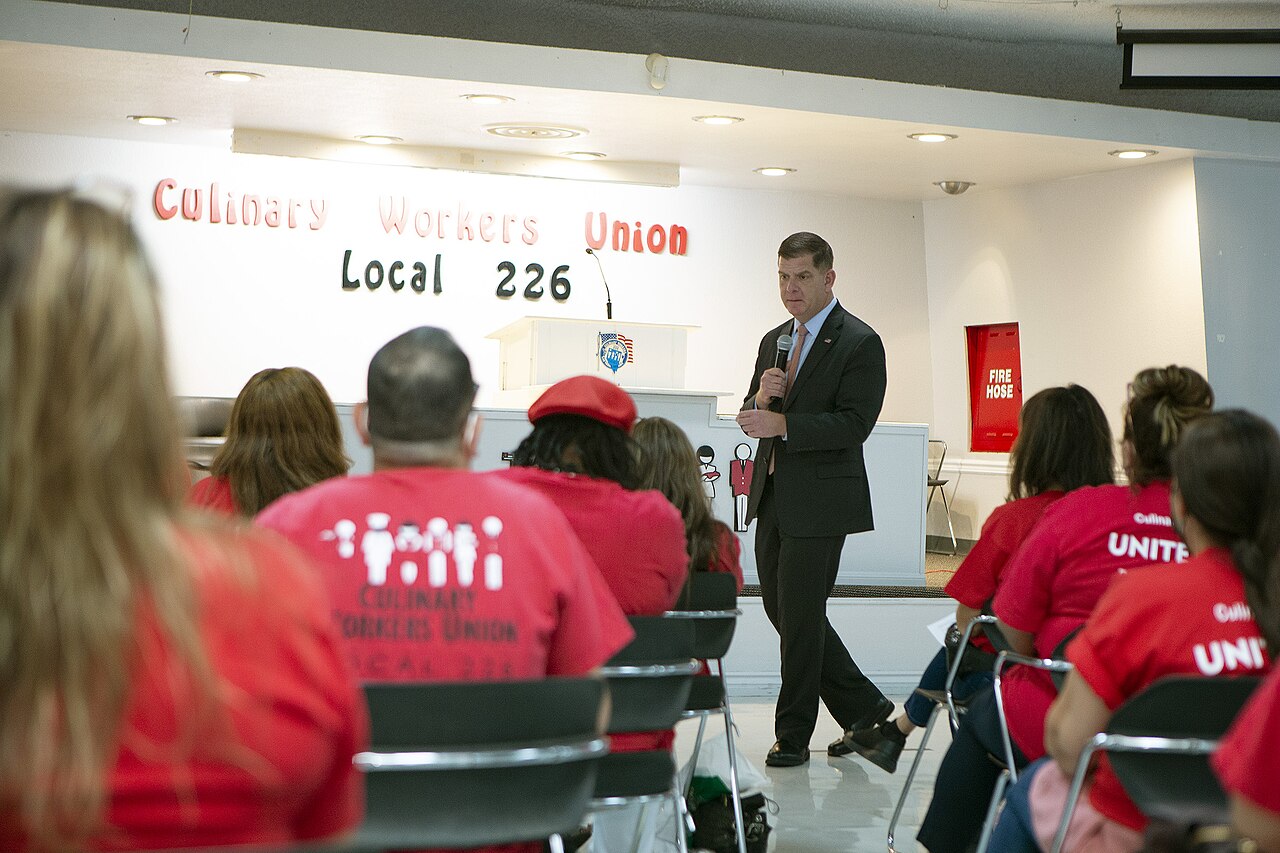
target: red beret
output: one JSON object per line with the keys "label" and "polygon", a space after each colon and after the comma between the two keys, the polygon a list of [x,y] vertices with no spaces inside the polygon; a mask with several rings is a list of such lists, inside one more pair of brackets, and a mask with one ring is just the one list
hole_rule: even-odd
{"label": "red beret", "polygon": [[628,393],[610,382],[594,376],[583,375],[569,378],[556,383],[546,390],[529,409],[528,416],[532,424],[547,416],[558,414],[573,414],[588,417],[630,434],[637,417],[636,405]]}

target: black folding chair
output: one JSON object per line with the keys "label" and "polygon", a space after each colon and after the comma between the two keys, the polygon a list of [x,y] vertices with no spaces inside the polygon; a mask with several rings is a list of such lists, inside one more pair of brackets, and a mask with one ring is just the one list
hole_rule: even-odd
{"label": "black folding chair", "polygon": [[1148,817],[1184,821],[1190,816],[1224,824],[1229,820],[1227,798],[1207,760],[1261,679],[1253,676],[1231,677],[1173,676],[1158,680],[1117,708],[1105,731],[1099,733],[1082,749],[1052,850],[1060,853],[1094,753],[1108,751],[1111,768],[1136,806]]}
{"label": "black folding chair", "polygon": [[[671,729],[680,718],[687,704],[694,674],[701,667],[694,658],[695,626],[692,620],[669,619],[659,616],[629,616],[636,638],[601,669],[610,689],[612,709],[608,727],[609,735]],[[611,753],[601,762],[591,806],[592,812],[634,804],[649,806],[669,797],[674,808],[677,847],[683,853],[687,850],[684,801],[671,749]]]}
{"label": "black folding chair", "polygon": [[739,853],[746,853],[746,840],[737,769],[734,725],[724,679],[723,657],[729,649],[741,610],[737,608],[737,581],[733,574],[698,572],[690,575],[685,592],[678,603],[679,609],[666,611],[665,618],[693,621],[695,633],[693,654],[707,661],[713,673],[696,675],[693,680],[688,701],[682,715],[684,719],[699,718],[699,726],[689,765],[695,769],[708,718],[715,713],[721,714],[725,724],[732,802]]}
{"label": "black folding chair", "polygon": [[550,678],[536,681],[418,684],[371,684],[364,686],[371,719],[371,750],[357,754],[353,761],[366,773],[366,817],[355,842],[361,847],[461,849],[546,839],[573,831],[584,822],[607,743],[601,736],[605,683],[598,678]]}

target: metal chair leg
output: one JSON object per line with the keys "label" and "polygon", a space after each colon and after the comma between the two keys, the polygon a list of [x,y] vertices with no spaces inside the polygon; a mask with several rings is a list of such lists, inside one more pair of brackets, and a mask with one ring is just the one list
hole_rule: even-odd
{"label": "metal chair leg", "polygon": [[953,546],[952,556],[958,555],[958,542],[955,533],[948,499],[945,492],[945,487],[940,487],[942,498],[950,535]]}
{"label": "metal chair leg", "polygon": [[897,853],[894,844],[896,826],[904,807],[913,780],[925,751],[929,737],[939,713],[945,706],[936,703],[925,727],[921,741],[915,757],[904,781],[903,786],[888,827],[887,836],[887,847],[888,853]]}
{"label": "metal chair leg", "polygon": [[686,829],[686,803],[682,793],[681,793],[678,769],[673,778],[671,793],[673,800],[674,815],[673,822],[676,834],[676,845],[679,853],[688,853]]}
{"label": "metal chair leg", "polygon": [[731,795],[735,820],[736,833],[739,853],[746,853],[745,824],[742,808],[736,761],[736,749],[734,741],[734,729],[732,715],[726,694],[721,710],[725,721],[727,747],[729,762]]}

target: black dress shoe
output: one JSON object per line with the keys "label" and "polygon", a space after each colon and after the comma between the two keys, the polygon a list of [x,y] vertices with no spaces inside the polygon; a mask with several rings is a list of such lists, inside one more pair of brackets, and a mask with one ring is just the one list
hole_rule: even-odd
{"label": "black dress shoe", "polygon": [[847,731],[842,739],[845,746],[890,774],[894,773],[906,741],[906,735],[902,733],[895,721],[887,721],[873,728]]}
{"label": "black dress shoe", "polygon": [[806,747],[801,747],[780,740],[775,743],[766,756],[765,762],[767,766],[784,767],[798,766],[807,763],[810,757],[810,750]]}
{"label": "black dress shoe", "polygon": [[[881,697],[873,707],[867,712],[853,721],[846,731],[856,731],[873,728],[888,719],[894,708],[894,703],[885,697]],[[829,744],[827,751],[829,756],[838,757],[847,755],[855,751],[847,745],[842,737]]]}

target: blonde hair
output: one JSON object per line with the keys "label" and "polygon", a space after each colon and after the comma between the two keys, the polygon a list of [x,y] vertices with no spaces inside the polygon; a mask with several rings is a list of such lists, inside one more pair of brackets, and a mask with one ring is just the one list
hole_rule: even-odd
{"label": "blonde hair", "polygon": [[261,370],[248,381],[234,402],[229,421],[226,441],[211,464],[211,473],[228,478],[237,508],[243,515],[252,516],[284,494],[301,490],[320,481],[345,474],[351,463],[344,451],[340,425],[334,405],[318,378],[303,368],[287,367]]}
{"label": "blonde hair", "polygon": [[688,438],[678,425],[665,418],[651,417],[637,421],[632,432],[641,488],[658,490],[680,511],[685,527],[690,572],[709,570],[717,543],[717,523],[711,511],[710,501],[702,485],[699,460]]}
{"label": "blonde hair", "polygon": [[117,736],[128,694],[137,611],[150,609],[185,667],[183,673],[167,674],[176,691],[203,685],[194,695],[209,695],[212,679],[196,626],[191,575],[179,558],[172,520],[179,514],[185,483],[179,450],[179,430],[169,391],[154,276],[127,221],[68,192],[32,192],[0,206],[0,500],[0,801],[17,805],[24,831],[38,848],[70,848],[97,828],[106,803],[105,776],[115,757]]}

